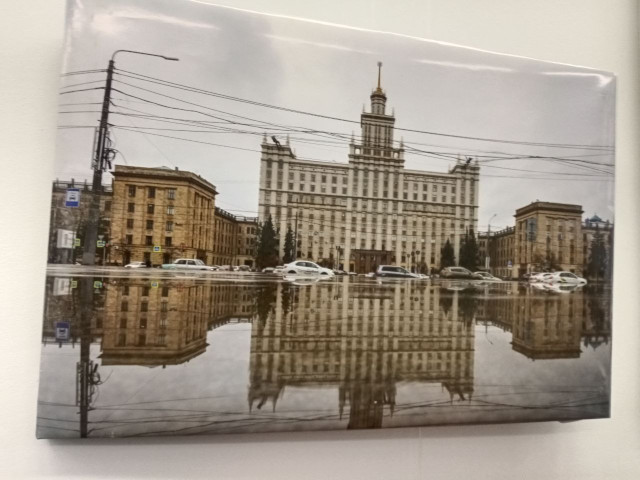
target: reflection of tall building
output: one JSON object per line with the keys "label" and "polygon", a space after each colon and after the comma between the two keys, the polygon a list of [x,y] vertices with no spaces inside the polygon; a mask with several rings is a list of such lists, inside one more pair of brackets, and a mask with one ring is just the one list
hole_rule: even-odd
{"label": "reflection of tall building", "polygon": [[[361,113],[361,136],[350,141],[347,163],[330,163],[297,158],[288,140],[283,144],[277,141],[270,143],[265,135],[262,145],[260,177],[259,216],[262,222],[270,216],[281,233],[298,223],[298,256],[331,263],[343,263],[344,269],[364,273],[375,269],[376,264],[391,263],[413,269],[422,269],[439,266],[441,248],[449,239],[457,253],[460,240],[467,230],[477,228],[479,167],[477,162],[459,160],[448,172],[433,172],[405,169],[404,164],[404,145],[394,139],[395,115],[386,109],[387,96],[381,87],[379,74],[377,86],[370,95],[370,111]],[[284,248],[284,235],[280,235],[280,251]]]}
{"label": "reflection of tall building", "polygon": [[206,338],[208,329],[219,326],[234,319],[249,319],[253,313],[254,296],[249,288],[222,284],[166,283],[144,280],[132,280],[108,286],[106,298],[106,317],[103,336],[101,361],[103,365],[123,364],[152,366],[183,363],[203,353],[207,347]]}
{"label": "reflection of tall building", "polygon": [[441,383],[453,397],[468,398],[473,392],[473,321],[464,321],[459,313],[458,292],[442,293],[439,289],[423,284],[394,284],[384,289],[376,285],[360,286],[343,282],[298,289],[280,284],[270,292],[263,292],[263,296],[273,295],[274,309],[261,316],[258,306],[258,318],[252,326],[249,403],[251,408],[271,402],[274,407],[285,386],[339,386],[339,413],[349,406],[349,428],[380,427],[385,406],[392,412],[396,401],[396,384],[403,381]]}
{"label": "reflection of tall building", "polygon": [[599,344],[608,342],[610,334],[610,308],[602,303],[603,296],[587,295],[580,289],[558,293],[546,291],[542,285],[531,287],[520,286],[517,292],[510,291],[514,288],[510,283],[493,287],[493,293],[484,297],[483,308],[478,310],[476,318],[478,322],[492,324],[512,333],[512,349],[532,359],[578,358],[581,353],[581,341],[596,348]]}

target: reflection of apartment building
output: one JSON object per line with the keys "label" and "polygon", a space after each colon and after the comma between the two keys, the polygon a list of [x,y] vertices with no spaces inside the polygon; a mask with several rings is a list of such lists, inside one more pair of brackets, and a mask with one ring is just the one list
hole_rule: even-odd
{"label": "reflection of apartment building", "polygon": [[[74,250],[77,248],[80,260],[82,248],[82,242],[78,247],[73,246],[75,237],[82,241],[84,224],[87,220],[92,196],[92,186],[85,182],[80,184],[72,181],[53,181],[51,206],[48,263],[72,263],[75,259]],[[111,186],[103,185],[100,195],[100,205],[101,219],[98,233],[103,235],[108,241],[109,235],[113,192]],[[79,193],[79,207],[66,207],[66,197],[68,189],[77,189]],[[97,248],[96,257],[102,261],[103,255],[102,248]],[[63,240],[65,236],[69,237],[67,241]]]}
{"label": "reflection of apartment building", "polygon": [[236,216],[217,207],[215,209],[214,250],[213,263],[217,265],[231,265],[236,266],[240,265],[253,266],[254,261],[258,227],[257,218],[253,217]]}
{"label": "reflection of apartment building", "polygon": [[112,209],[112,242],[114,246],[116,262],[126,264],[132,261],[148,261],[155,265],[169,263],[178,257],[198,258],[211,265],[213,254],[214,222],[215,197],[218,193],[213,185],[196,174],[178,169],[133,167],[116,165],[114,173],[114,197]]}
{"label": "reflection of apartment building", "polygon": [[474,322],[463,320],[459,310],[457,293],[445,292],[427,285],[401,283],[383,291],[375,286],[358,286],[347,282],[297,289],[279,283],[273,294],[276,306],[268,315],[258,318],[252,326],[249,403],[251,408],[260,408],[269,401],[274,409],[285,387],[338,386],[338,402],[340,416],[349,407],[349,428],[380,427],[385,407],[393,413],[397,382],[408,381],[441,383],[452,395],[464,399],[473,394]]}
{"label": "reflection of apartment building", "polygon": [[536,201],[517,210],[515,216],[515,226],[491,234],[490,239],[486,233],[481,235],[481,242],[484,246],[484,254],[490,258],[490,267],[493,274],[498,276],[517,278],[527,273],[540,271],[561,270],[570,271],[583,276],[589,260],[593,237],[597,229],[603,237],[609,253],[611,249],[610,234],[613,226],[596,217],[583,223],[581,219],[582,206],[576,205]]}
{"label": "reflection of apartment building", "polygon": [[[260,175],[259,217],[261,222],[271,216],[279,232],[287,232],[287,226],[298,227],[298,256],[334,264],[341,263],[346,271],[370,272],[375,263],[392,263],[416,270],[440,266],[440,250],[448,238],[457,252],[461,238],[467,229],[477,227],[479,168],[476,162],[460,161],[447,173],[432,172],[404,169],[404,144],[394,142],[394,115],[386,112],[386,96],[378,80],[378,86],[371,95],[371,111],[361,114],[362,133],[359,139],[352,138],[349,146],[348,163],[334,163],[297,159],[288,141],[284,145],[263,140]],[[280,251],[284,250],[284,235],[280,234]]]}
{"label": "reflection of apartment building", "polygon": [[250,287],[235,286],[226,284],[205,284],[166,282],[152,282],[141,280],[135,280],[109,285],[107,290],[101,360],[103,365],[124,364],[152,366],[183,363],[203,353],[207,347],[206,338],[208,330],[232,321],[247,321],[253,316],[255,296]]}
{"label": "reflection of apartment building", "polygon": [[[581,354],[581,343],[595,348],[602,343],[607,343],[610,336],[610,305],[603,304],[604,297],[593,295],[587,295],[581,290],[564,293],[550,293],[541,288],[501,284],[493,287],[492,294],[487,295],[483,301],[483,308],[477,310],[476,322],[494,325],[512,334],[512,349],[532,359],[578,358]],[[512,291],[516,287],[518,291]]]}

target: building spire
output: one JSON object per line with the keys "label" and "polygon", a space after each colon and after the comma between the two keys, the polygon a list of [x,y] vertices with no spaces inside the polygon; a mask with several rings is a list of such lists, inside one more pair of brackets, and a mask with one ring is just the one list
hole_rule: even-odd
{"label": "building spire", "polygon": [[376,92],[382,92],[381,85],[381,72],[382,62],[380,61],[377,63],[378,67],[378,80]]}

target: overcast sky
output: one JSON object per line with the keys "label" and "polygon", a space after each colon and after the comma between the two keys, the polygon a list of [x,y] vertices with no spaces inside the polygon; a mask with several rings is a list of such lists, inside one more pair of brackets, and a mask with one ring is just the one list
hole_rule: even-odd
{"label": "overcast sky", "polygon": [[[388,95],[387,108],[395,111],[396,127],[423,132],[396,131],[394,139],[406,141],[406,168],[444,172],[455,162],[434,154],[479,156],[481,167],[479,230],[486,230],[490,217],[492,230],[512,225],[515,209],[537,200],[581,204],[587,217],[596,214],[613,221],[613,188],[615,79],[610,73],[495,54],[422,40],[239,11],[186,0],[101,2],[76,0],[69,3],[64,72],[105,69],[114,50],[127,49],[178,57],[179,62],[125,53],[116,56],[116,68],[183,85],[209,92],[341,119],[326,119],[220,98],[116,74],[110,120],[118,164],[177,167],[198,173],[218,187],[217,205],[243,215],[257,214],[260,145],[263,132],[285,136],[286,131],[308,129],[359,136],[359,116],[377,82],[377,61],[383,61],[382,86]],[[61,94],[61,107],[62,115],[55,170],[57,179],[91,179],[90,163],[94,129],[98,122],[103,89]],[[347,163],[348,140],[335,136],[305,134],[293,131],[290,142],[298,157]],[[62,76],[62,93],[103,86],[105,72]]]}

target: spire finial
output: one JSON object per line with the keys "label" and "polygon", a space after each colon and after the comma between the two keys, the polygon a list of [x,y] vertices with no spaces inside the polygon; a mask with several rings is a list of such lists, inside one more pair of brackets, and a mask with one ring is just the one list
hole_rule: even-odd
{"label": "spire finial", "polygon": [[377,90],[380,91],[381,91],[381,71],[382,63],[380,60],[378,63],[377,61],[378,71],[378,79]]}

